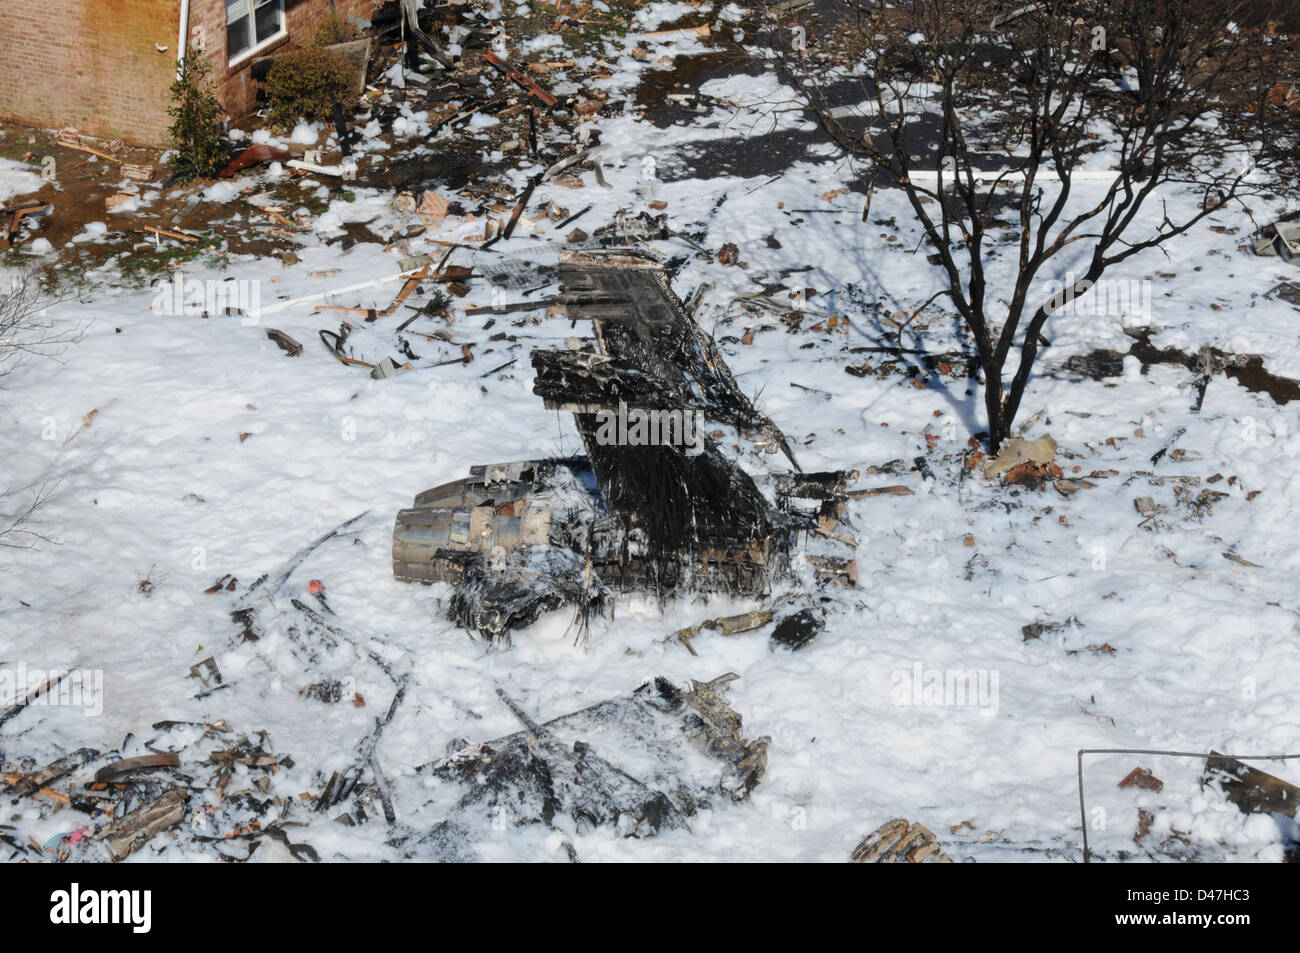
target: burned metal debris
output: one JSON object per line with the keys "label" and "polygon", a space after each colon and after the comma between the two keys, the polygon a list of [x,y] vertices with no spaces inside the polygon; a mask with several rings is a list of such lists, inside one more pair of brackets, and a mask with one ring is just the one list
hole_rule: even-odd
{"label": "burned metal debris", "polygon": [[473,467],[469,477],[418,494],[412,507],[398,513],[394,534],[393,563],[396,577],[410,581],[455,583],[449,614],[459,624],[494,639],[535,620],[543,612],[570,603],[584,613],[603,607],[607,594],[605,585],[579,554],[589,552],[598,511],[593,476],[585,460],[524,461],[520,463]]}
{"label": "burned metal debris", "polygon": [[[589,350],[534,350],[535,390],[549,409],[572,411],[586,456],[473,467],[468,478],[425,491],[396,516],[393,543],[393,571],[400,580],[453,583],[450,617],[490,639],[500,639],[558,605],[575,605],[582,618],[607,604],[610,590],[653,591],[664,599],[677,590],[767,594],[773,582],[789,576],[791,551],[800,533],[827,534],[843,515],[848,473],[798,474],[787,481],[774,504],[701,428],[703,420],[732,426],[760,447],[781,452],[798,468],[786,437],[741,392],[712,340],[697,327],[657,261],[625,252],[606,254],[568,253],[560,260],[561,302],[572,320],[591,320],[594,335]],[[818,509],[807,510],[791,505],[794,498],[811,499]]]}
{"label": "burned metal debris", "polygon": [[689,817],[716,804],[745,800],[764,774],[769,738],[744,739],[741,719],[720,694],[733,674],[681,689],[660,676],[626,695],[538,724],[517,703],[502,691],[499,696],[523,724],[522,731],[482,744],[452,743],[447,757],[419,771],[463,791],[446,818],[408,848],[408,856],[447,860],[474,859],[472,845],[490,825],[517,827],[541,824],[574,835],[605,825],[628,837],[649,837],[666,830],[689,829]]}

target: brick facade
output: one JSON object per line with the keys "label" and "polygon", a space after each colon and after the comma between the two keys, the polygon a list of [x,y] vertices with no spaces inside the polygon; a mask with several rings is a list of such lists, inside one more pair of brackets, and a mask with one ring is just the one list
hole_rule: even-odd
{"label": "brick facade", "polygon": [[[155,144],[166,138],[168,90],[175,74],[179,6],[173,0],[0,0],[0,61],[6,64],[7,81],[0,85],[0,116],[47,127],[74,126],[83,134]],[[168,48],[161,53],[154,44]]]}
{"label": "brick facade", "polygon": [[[0,61],[8,65],[11,79],[0,86],[0,118],[51,128],[75,127],[82,135],[122,139],[135,144],[163,146],[167,141],[169,90],[175,76],[181,0],[0,0]],[[256,84],[250,76],[250,56],[230,65],[227,57],[224,0],[190,0],[190,42],[203,39],[218,100],[233,123],[243,120],[256,106]],[[287,36],[255,54],[262,55],[310,42],[322,21],[332,13],[367,20],[383,0],[284,0]]]}

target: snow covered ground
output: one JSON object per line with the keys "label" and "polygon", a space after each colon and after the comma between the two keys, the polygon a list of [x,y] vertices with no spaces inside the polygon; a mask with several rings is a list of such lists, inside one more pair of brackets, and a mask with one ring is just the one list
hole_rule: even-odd
{"label": "snow covered ground", "polygon": [[39,189],[41,185],[41,180],[39,174],[23,163],[7,159],[0,159],[0,202],[6,202],[14,196]]}
{"label": "snow covered ground", "polygon": [[[98,287],[88,299],[56,305],[57,319],[85,323],[85,337],[58,360],[20,367],[0,392],[6,514],[50,484],[40,529],[58,540],[33,550],[0,550],[0,666],[103,671],[103,714],[56,706],[29,709],[2,729],[0,753],[43,761],[83,744],[111,749],[159,720],[225,721],[247,732],[263,728],[296,765],[271,781],[279,796],[319,790],[319,773],[342,769],[393,693],[390,681],[360,655],[348,672],[366,706],[326,705],[299,695],[308,680],[284,632],[241,644],[229,615],[237,594],[203,592],[226,572],[245,586],[328,529],[364,511],[355,532],[321,546],[285,586],[300,599],[318,578],[342,627],[411,671],[411,689],[378,747],[402,822],[417,829],[437,821],[415,768],[443,756],[450,739],[490,740],[519,727],[495,694],[501,686],[541,720],[626,692],[657,674],[680,684],[735,671],[729,698],[751,737],[772,737],[767,773],[749,801],[695,817],[690,830],[637,841],[603,830],[572,837],[583,860],[844,860],[862,837],[896,815],[929,825],[955,860],[1079,860],[1076,749],[1112,747],[1263,753],[1298,750],[1300,511],[1300,410],[1215,375],[1196,414],[1187,370],[1162,364],[1096,382],[1064,371],[1065,359],[1101,348],[1128,351],[1124,327],[1153,326],[1159,346],[1262,354],[1273,374],[1300,378],[1295,311],[1262,294],[1295,268],[1238,249],[1253,224],[1238,212],[1212,218],[1238,235],[1202,229],[1138,259],[1118,279],[1152,283],[1151,312],[1058,318],[1022,415],[1028,438],[1051,433],[1067,477],[1113,471],[1070,495],[996,486],[961,466],[969,436],[983,429],[980,401],[961,376],[854,376],[844,370],[885,356],[851,349],[893,345],[889,315],[918,307],[939,288],[901,194],[878,192],[864,223],[863,200],[850,169],[812,150],[774,177],[683,174],[684,157],[754,131],[750,149],[764,149],[757,118],[719,107],[664,130],[628,112],[600,122],[606,191],[586,173],[581,191],[543,185],[529,205],[595,206],[576,225],[588,230],[664,201],[670,226],[712,251],[734,241],[746,268],[702,260],[680,239],[652,243],[664,256],[684,259],[673,285],[682,298],[707,282],[699,322],[716,335],[740,384],[791,437],[805,470],[858,468],[863,486],[905,483],[914,493],[851,503],[860,580],[857,590],[828,589],[828,628],[801,652],[772,651],[764,633],[696,638],[697,658],[664,637],[682,627],[760,604],[682,598],[665,608],[628,597],[577,646],[565,612],[549,615],[495,652],[442,619],[444,588],[402,584],[391,575],[392,518],[418,491],[464,475],[469,465],[580,451],[573,424],[532,395],[528,352],[586,332],[562,318],[463,317],[463,306],[492,304],[492,283],[473,280],[445,344],[412,337],[418,367],[383,381],[338,363],[316,340],[338,316],[275,303],[396,274],[404,249],[325,246],[332,229],[357,220],[386,235],[404,220],[388,207],[389,192],[357,185],[354,202],[334,201],[292,267],[270,257],[187,266],[186,279],[260,282],[262,321],[153,313],[154,292]],[[1146,848],[1179,831],[1199,857],[1278,861],[1284,849],[1274,821],[1245,815],[1200,783],[1196,759],[1093,755],[1086,764],[1091,847],[1100,857],[1150,856],[1132,842],[1141,806],[1156,817]],[[382,822],[347,828],[310,814],[299,834],[327,859],[396,859]],[[477,848],[485,858],[562,859],[559,834],[542,829],[492,831]],[[790,333],[774,313],[747,313],[733,299],[772,284],[811,289],[803,329]],[[550,262],[565,236],[546,225],[451,265],[520,256]],[[987,691],[962,705],[911,692],[934,676],[970,675]],[[28,804],[10,823],[43,843],[75,822]],[[402,311],[349,341],[372,361],[396,351],[391,331]],[[211,654],[232,687],[198,700],[189,667]],[[745,77],[715,80],[703,92],[743,104],[766,81]],[[957,347],[948,316],[931,308],[923,342],[936,353]],[[1175,495],[1179,475],[1226,495],[1200,511]],[[399,283],[331,298],[336,304],[386,308]],[[626,94],[649,67],[624,56],[606,88]],[[1159,794],[1115,787],[1138,764],[1165,781]],[[264,333],[278,327],[305,344],[301,357],[288,358]],[[197,848],[158,840],[162,860],[204,856]],[[1023,625],[1075,619],[1077,623],[1026,641]],[[743,465],[761,479],[783,462],[746,453]],[[458,355],[460,341],[476,341],[473,363],[424,366]],[[1258,767],[1299,784],[1295,763],[1259,762]],[[1147,522],[1134,508],[1140,496],[1168,509]],[[1285,209],[1281,202],[1254,210],[1262,223]],[[819,314],[848,320],[818,333]],[[441,250],[413,238],[409,254]],[[901,459],[897,473],[868,471]]]}

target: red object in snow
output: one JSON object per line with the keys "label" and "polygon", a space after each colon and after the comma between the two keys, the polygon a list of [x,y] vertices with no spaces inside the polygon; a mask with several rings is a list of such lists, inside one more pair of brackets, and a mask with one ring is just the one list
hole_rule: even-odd
{"label": "red object in snow", "polygon": [[301,157],[298,153],[280,147],[259,143],[254,143],[225,165],[220,171],[219,176],[225,178],[232,177],[247,168],[264,163],[277,161],[284,162]]}
{"label": "red object in snow", "polygon": [[309,584],[309,593],[316,595],[323,595],[325,588],[319,580],[312,579]]}
{"label": "red object in snow", "polygon": [[548,107],[553,107],[558,104],[556,98],[520,71],[510,66],[504,61],[489,51],[483,55],[483,59],[502,72],[511,80],[522,87]]}

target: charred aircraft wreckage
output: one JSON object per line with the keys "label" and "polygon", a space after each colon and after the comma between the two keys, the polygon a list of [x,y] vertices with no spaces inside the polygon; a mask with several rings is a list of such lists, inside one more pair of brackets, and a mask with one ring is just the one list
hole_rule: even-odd
{"label": "charred aircraft wreckage", "polygon": [[[784,435],[741,391],[711,338],[698,327],[657,261],[621,250],[611,253],[567,253],[560,260],[561,301],[570,319],[592,321],[593,339],[580,350],[534,350],[534,391],[550,409],[571,411],[587,455],[471,467],[467,478],[426,490],[396,516],[393,539],[393,572],[402,581],[450,583],[449,618],[489,640],[508,643],[510,631],[530,624],[546,611],[572,606],[583,630],[591,612],[612,611],[613,594],[626,591],[655,592],[662,600],[679,591],[769,595],[775,583],[793,579],[795,546],[835,538],[834,526],[843,516],[851,472],[802,473]],[[775,503],[695,422],[729,425],[764,451],[783,453],[795,471],[775,478]],[[817,578],[852,582],[856,575],[851,557],[808,553]]]}

